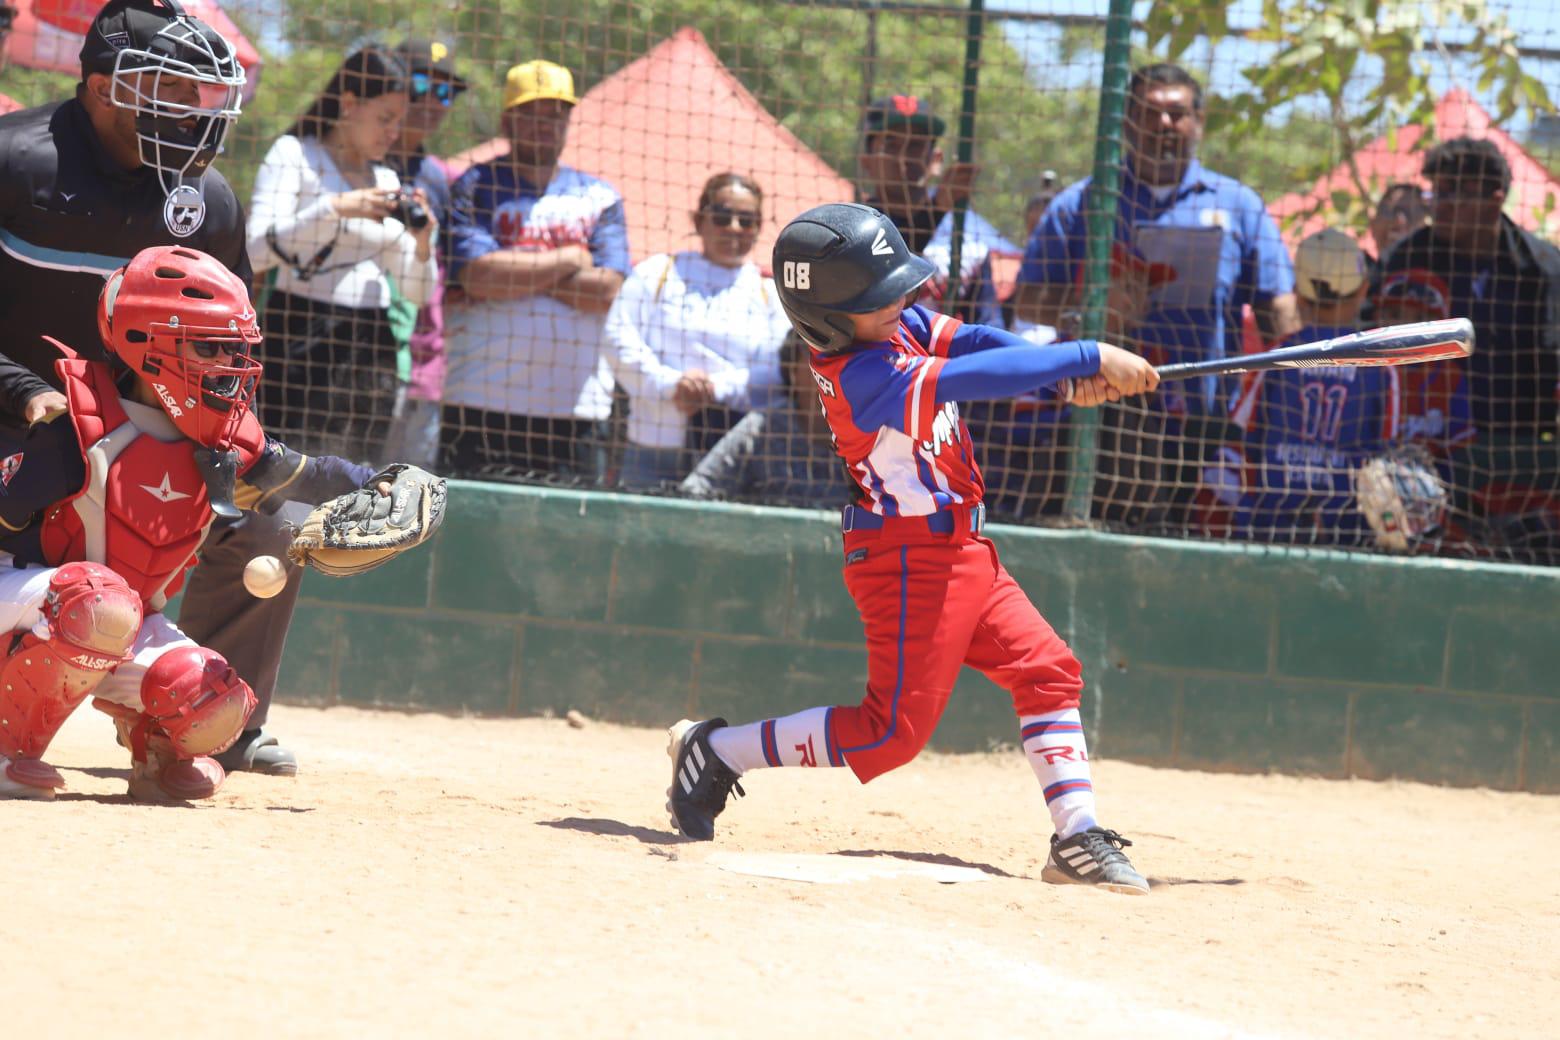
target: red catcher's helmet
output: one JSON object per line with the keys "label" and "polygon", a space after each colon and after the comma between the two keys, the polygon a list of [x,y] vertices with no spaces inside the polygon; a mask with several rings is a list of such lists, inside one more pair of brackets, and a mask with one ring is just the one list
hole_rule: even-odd
{"label": "red catcher's helmet", "polygon": [[203,445],[227,451],[256,391],[262,368],[248,353],[262,341],[256,316],[243,281],[212,256],[182,245],[147,248],[109,276],[98,301],[98,325],[104,347],[153,387],[162,406],[182,434]]}

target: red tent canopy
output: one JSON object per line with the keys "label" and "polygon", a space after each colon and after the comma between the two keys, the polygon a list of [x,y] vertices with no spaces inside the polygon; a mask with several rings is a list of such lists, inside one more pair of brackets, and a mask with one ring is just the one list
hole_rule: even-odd
{"label": "red tent canopy", "polygon": [[[80,74],[79,53],[85,33],[105,0],[10,0],[19,11],[5,49],[8,60],[22,67]],[[251,98],[257,86],[262,62],[257,50],[214,0],[182,0],[185,10],[217,31],[231,43],[247,75],[244,98]]]}
{"label": "red tent canopy", "polygon": [[[1464,89],[1451,89],[1438,103],[1435,114],[1435,139],[1442,141],[1462,136],[1493,140],[1512,168],[1512,182],[1504,212],[1519,224],[1542,235],[1552,235],[1560,218],[1560,182],[1508,134],[1492,124],[1490,116]],[[1419,173],[1425,152],[1423,127],[1413,126],[1398,130],[1394,147],[1386,135],[1376,138],[1356,154],[1354,162],[1375,197],[1391,183],[1400,181],[1426,185]],[[1316,212],[1337,191],[1358,194],[1347,164],[1341,164],[1320,179],[1309,193],[1289,193],[1268,206],[1291,245],[1328,224],[1325,207],[1320,214],[1285,226],[1285,217]],[[1367,231],[1360,236],[1362,246],[1374,252],[1374,245]],[[1552,209],[1556,215],[1544,217]]]}
{"label": "red tent canopy", "polygon": [[[764,190],[765,225],[752,257],[765,267],[779,229],[794,215],[817,204],[853,199],[852,185],[783,127],[720,61],[697,30],[688,26],[586,92],[573,114],[562,162],[610,181],[624,196],[631,249],[636,262],[656,253],[698,248],[690,217],[704,182],[715,173],[732,171],[753,177]],[[507,142],[495,138],[450,159],[453,173],[507,153]]]}

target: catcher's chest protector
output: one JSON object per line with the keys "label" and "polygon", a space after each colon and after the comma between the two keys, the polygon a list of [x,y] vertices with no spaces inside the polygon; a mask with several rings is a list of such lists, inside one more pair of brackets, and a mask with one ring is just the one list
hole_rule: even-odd
{"label": "catcher's chest protector", "polygon": [[[69,416],[82,446],[88,472],[85,486],[74,496],[48,509],[40,535],[44,556],[53,566],[77,560],[102,563],[122,575],[152,611],[161,610],[181,582],[213,519],[205,484],[194,460],[195,443],[178,435],[169,421],[166,428],[178,439],[169,442],[142,432],[127,415],[106,365],[71,359],[57,364],[69,403]],[[235,448],[240,454],[239,473],[247,470],[256,459],[264,441],[257,422],[248,415]]]}

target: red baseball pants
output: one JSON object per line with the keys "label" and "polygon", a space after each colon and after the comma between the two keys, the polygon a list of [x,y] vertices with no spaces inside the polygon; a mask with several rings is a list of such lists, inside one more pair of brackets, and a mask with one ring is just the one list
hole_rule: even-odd
{"label": "red baseball pants", "polygon": [[830,757],[841,756],[863,783],[911,760],[924,747],[938,723],[962,665],[974,667],[1011,693],[1018,716],[1076,708],[1082,686],[1080,663],[1001,564],[994,545],[985,538],[967,534],[939,535],[920,530],[907,518],[891,530],[846,532],[844,579],[863,619],[869,656],[867,695],[858,707],[837,707],[829,714]]}

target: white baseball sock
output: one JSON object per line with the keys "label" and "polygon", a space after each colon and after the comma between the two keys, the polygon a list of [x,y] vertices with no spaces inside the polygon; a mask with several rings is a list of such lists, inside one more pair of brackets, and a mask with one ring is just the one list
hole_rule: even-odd
{"label": "white baseball sock", "polygon": [[724,763],[740,775],[751,769],[784,766],[799,767],[844,766],[844,760],[832,746],[828,734],[830,707],[814,707],[789,716],[718,729],[709,735],[710,746]]}
{"label": "white baseball sock", "polygon": [[1079,712],[1074,709],[1020,717],[1021,741],[1025,754],[1039,781],[1057,834],[1064,840],[1097,824],[1093,791],[1083,729]]}

